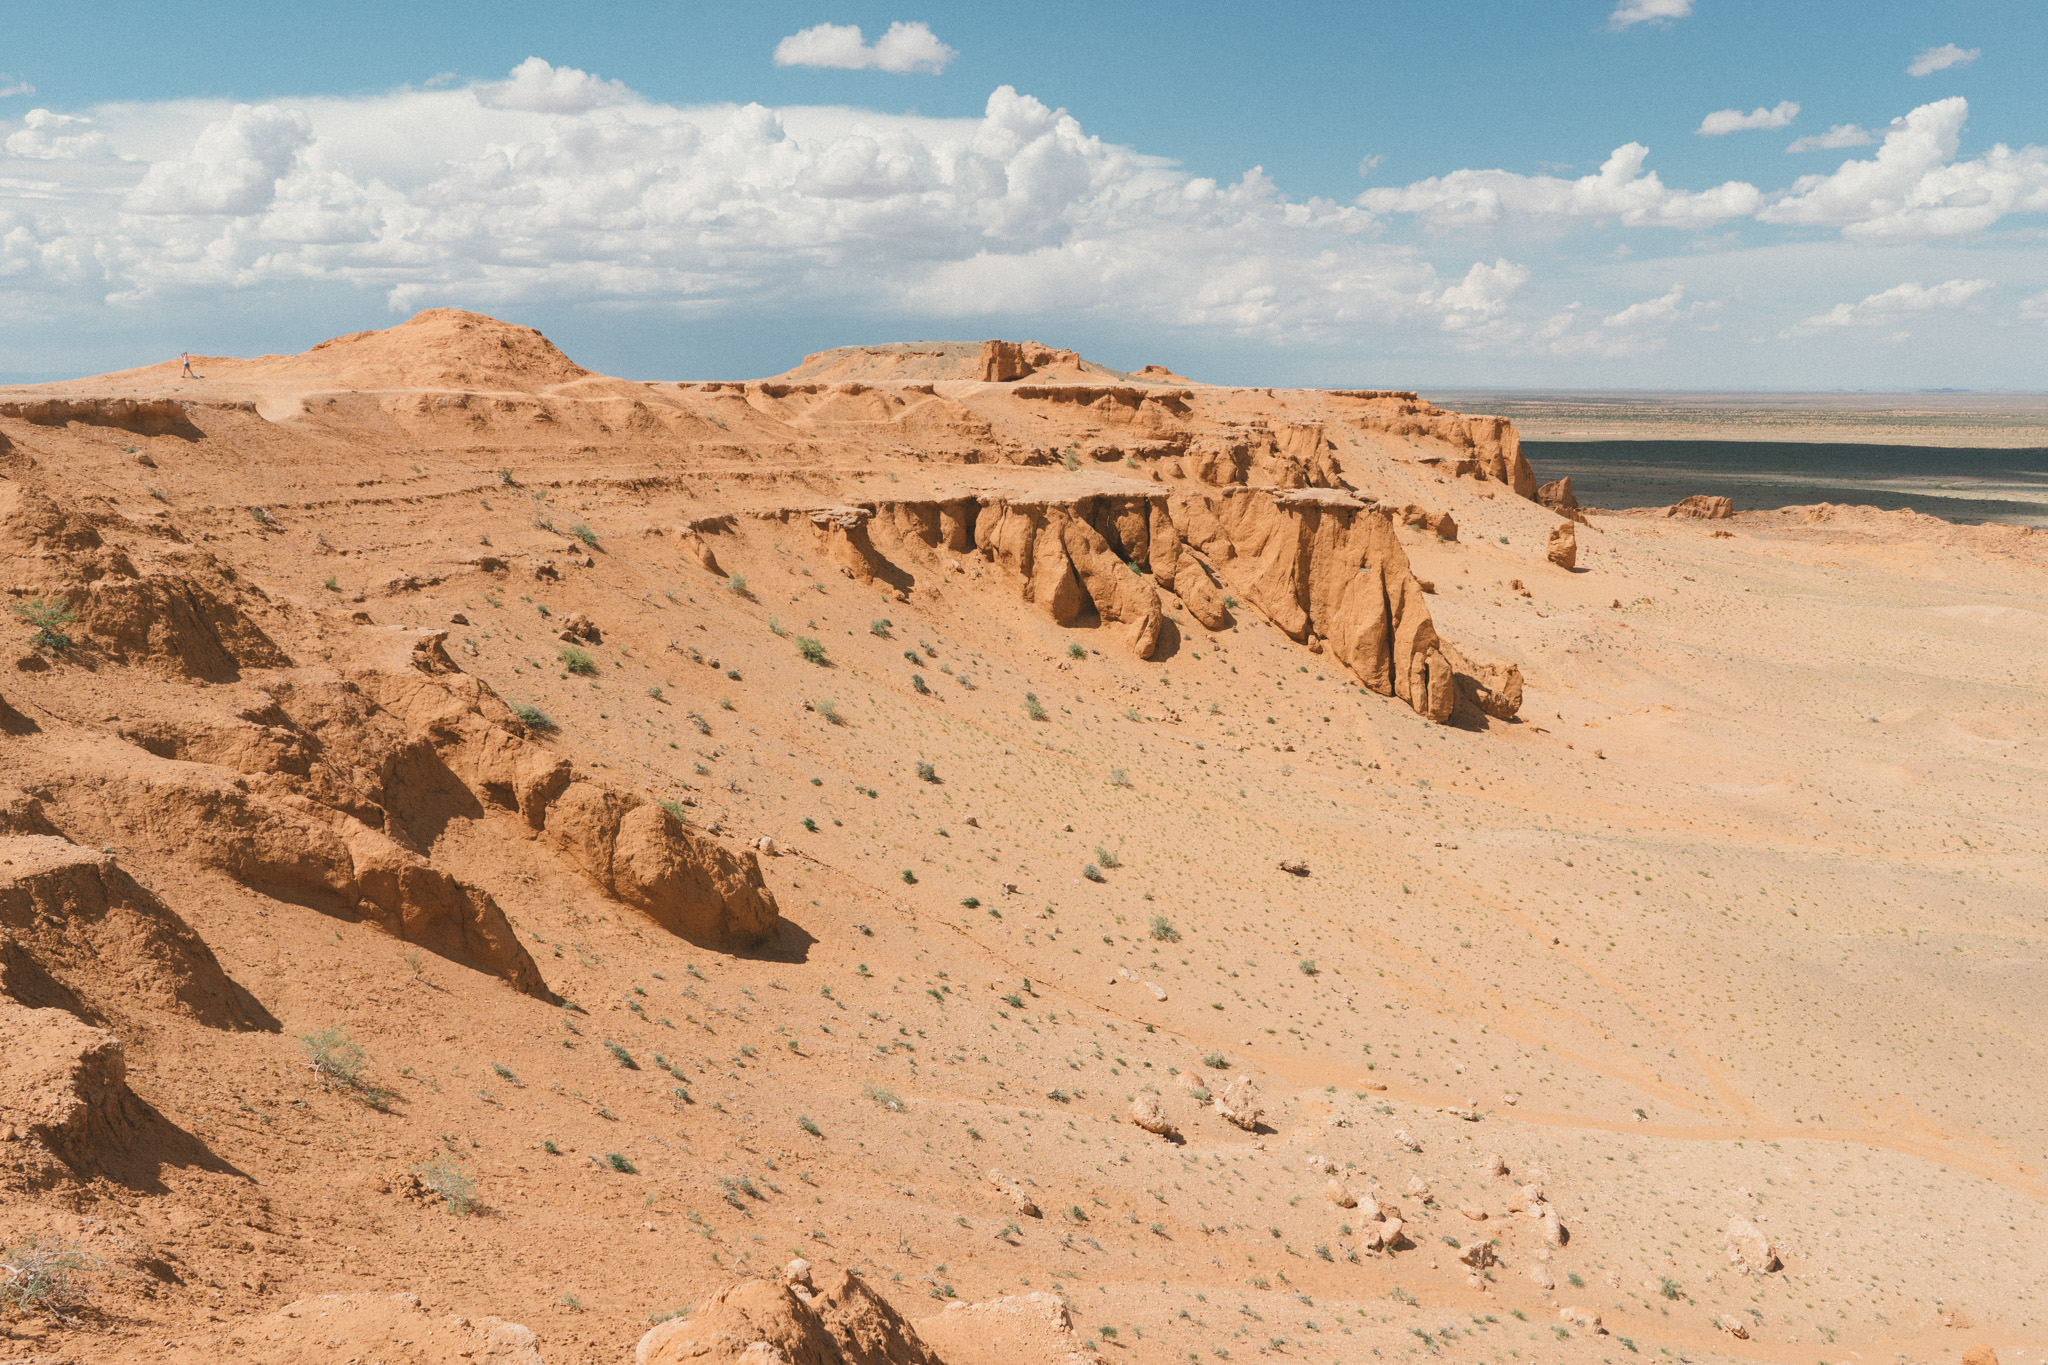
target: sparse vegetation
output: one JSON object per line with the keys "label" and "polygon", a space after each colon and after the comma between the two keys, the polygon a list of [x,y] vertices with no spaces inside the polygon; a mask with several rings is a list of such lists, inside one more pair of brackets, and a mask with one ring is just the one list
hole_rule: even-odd
{"label": "sparse vegetation", "polygon": [[935,766],[930,761],[918,760],[915,766],[916,775],[922,781],[935,784],[939,782]]}
{"label": "sparse vegetation", "polygon": [[606,1041],[604,1045],[621,1067],[633,1070],[639,1070],[638,1063],[624,1046],[612,1041]]}
{"label": "sparse vegetation", "polygon": [[510,703],[510,710],[521,723],[536,731],[551,732],[558,728],[556,722],[545,712],[533,705],[522,703]]}
{"label": "sparse vegetation", "polygon": [[1230,1064],[1224,1054],[1213,1051],[1206,1054],[1203,1058],[1204,1065],[1216,1069],[1227,1069]]}
{"label": "sparse vegetation", "polygon": [[876,637],[887,638],[892,627],[892,622],[885,618],[876,618],[870,622],[870,633]]}
{"label": "sparse vegetation", "polygon": [[885,1087],[878,1087],[871,1084],[863,1086],[863,1095],[890,1112],[904,1112],[908,1107],[894,1091]]}
{"label": "sparse vegetation", "polygon": [[844,717],[838,710],[835,702],[829,699],[821,699],[812,703],[812,709],[829,723],[835,726],[845,726],[847,723]]}
{"label": "sparse vegetation", "polygon": [[605,1162],[614,1171],[626,1174],[637,1174],[637,1167],[622,1153],[613,1152],[606,1155]]}
{"label": "sparse vegetation", "polygon": [[322,579],[322,585],[325,590],[332,592],[339,592],[340,589],[337,576],[329,575]]}
{"label": "sparse vegetation", "polygon": [[806,1115],[799,1115],[798,1124],[805,1132],[815,1137],[822,1137],[822,1132],[818,1125]]}
{"label": "sparse vegetation", "polygon": [[1298,964],[1298,968],[1303,975],[1312,977],[1317,975],[1319,971],[1316,962],[1312,959],[1302,959]]}
{"label": "sparse vegetation", "polygon": [[46,1313],[57,1321],[69,1322],[66,1310],[75,1308],[90,1295],[74,1278],[101,1269],[99,1262],[83,1252],[76,1241],[66,1243],[34,1236],[0,1253],[0,1310],[28,1313]]}
{"label": "sparse vegetation", "polygon": [[413,1173],[425,1188],[442,1199],[448,1211],[457,1216],[464,1216],[478,1209],[475,1180],[452,1159],[443,1157],[413,1167]]}
{"label": "sparse vegetation", "polygon": [[921,695],[929,695],[931,690],[923,676],[918,674],[913,674],[911,680],[914,691]]}
{"label": "sparse vegetation", "polygon": [[1125,771],[1120,768],[1112,768],[1109,779],[1111,785],[1120,788],[1128,788],[1132,785]]}
{"label": "sparse vegetation", "polygon": [[1049,719],[1049,714],[1035,693],[1026,692],[1024,705],[1029,720],[1041,722]]}
{"label": "sparse vegetation", "polygon": [[1120,860],[1114,852],[1098,845],[1095,850],[1097,864],[1103,869],[1115,869],[1121,866]]}
{"label": "sparse vegetation", "polygon": [[1086,658],[1087,651],[1079,642],[1070,642],[1067,648],[1068,657],[1079,660]]}
{"label": "sparse vegetation", "polygon": [[61,629],[74,623],[76,615],[66,599],[39,596],[26,602],[11,604],[10,612],[37,629],[32,642],[37,647],[54,653],[69,649],[75,642]]}
{"label": "sparse vegetation", "polygon": [[592,528],[582,522],[578,522],[571,526],[571,534],[587,546],[594,548],[599,547],[599,538]]}
{"label": "sparse vegetation", "polygon": [[573,645],[564,645],[558,652],[558,658],[565,670],[571,674],[594,675],[598,669],[591,655],[581,647]]}
{"label": "sparse vegetation", "polygon": [[1164,942],[1178,942],[1181,935],[1166,916],[1154,914],[1151,918],[1149,933],[1152,939]]}
{"label": "sparse vegetation", "polygon": [[1095,863],[1089,863],[1084,865],[1082,872],[1083,877],[1093,882],[1102,883],[1106,880],[1100,868]]}
{"label": "sparse vegetation", "polygon": [[800,655],[808,662],[818,665],[826,665],[828,661],[826,649],[818,639],[808,636],[796,636],[795,641]]}
{"label": "sparse vegetation", "polygon": [[730,576],[727,585],[731,593],[744,599],[752,598],[745,576],[735,573]]}

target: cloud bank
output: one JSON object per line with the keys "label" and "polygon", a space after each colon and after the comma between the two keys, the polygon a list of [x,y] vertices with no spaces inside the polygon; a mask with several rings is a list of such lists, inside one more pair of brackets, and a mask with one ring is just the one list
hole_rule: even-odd
{"label": "cloud bank", "polygon": [[1666,23],[1690,16],[1695,0],[1619,0],[1608,21],[1610,29],[1620,30],[1642,23]]}
{"label": "cloud bank", "polygon": [[1957,309],[1995,288],[1991,280],[1957,278],[1929,287],[1914,282],[1904,283],[1871,295],[1855,303],[1838,304],[1826,313],[1807,318],[1792,331],[1796,334],[1854,327],[1895,326],[1909,315]]}

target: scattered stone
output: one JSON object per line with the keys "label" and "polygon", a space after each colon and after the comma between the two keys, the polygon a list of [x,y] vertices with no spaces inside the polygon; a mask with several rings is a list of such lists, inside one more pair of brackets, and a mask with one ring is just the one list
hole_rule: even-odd
{"label": "scattered stone", "polygon": [[1526,1271],[1528,1278],[1541,1288],[1547,1291],[1555,1289],[1556,1281],[1548,1266],[1541,1261],[1531,1261],[1528,1265]]}
{"label": "scattered stone", "polygon": [[1499,1153],[1488,1153],[1479,1164],[1479,1168],[1482,1174],[1491,1177],[1508,1175],[1509,1169],[1505,1160]]}
{"label": "scattered stone", "polygon": [[1396,1129],[1392,1136],[1396,1144],[1411,1152],[1419,1153],[1422,1145],[1404,1129]]}
{"label": "scattered stone", "polygon": [[1300,877],[1307,877],[1310,869],[1304,860],[1290,858],[1280,860],[1278,866],[1281,871]]}
{"label": "scattered stone", "polygon": [[1606,1331],[1599,1315],[1587,1309],[1569,1306],[1560,1309],[1559,1316],[1562,1321],[1578,1326],[1596,1335],[1605,1335]]}
{"label": "scattered stone", "polygon": [[1155,983],[1145,982],[1147,987],[1157,1001],[1163,1002],[1168,999],[1168,994],[1163,987]]}
{"label": "scattered stone", "polygon": [[1485,1268],[1496,1263],[1495,1249],[1491,1241],[1476,1241],[1465,1246],[1460,1252],[1458,1260],[1476,1270]]}
{"label": "scattered stone", "polygon": [[1486,1210],[1473,1205],[1459,1205],[1459,1212],[1469,1219],[1476,1222],[1485,1221],[1491,1216]]}
{"label": "scattered stone", "polygon": [[1552,1247],[1562,1247],[1569,1238],[1569,1232],[1562,1224],[1554,1207],[1545,1203],[1541,1216],[1541,1226],[1545,1244]]}
{"label": "scattered stone", "polygon": [[1746,1325],[1734,1314],[1726,1313],[1715,1316],[1714,1323],[1718,1329],[1738,1339],[1747,1339],[1749,1335]]}
{"label": "scattered stone", "polygon": [[1405,1192],[1411,1197],[1426,1202],[1431,1198],[1431,1191],[1429,1185],[1420,1176],[1411,1176],[1405,1188]]}
{"label": "scattered stone", "polygon": [[1358,1198],[1338,1179],[1330,1179],[1325,1188],[1325,1197],[1337,1207],[1349,1209],[1358,1207]]}
{"label": "scattered stone", "polygon": [[1042,1216],[1035,1202],[1021,1184],[1011,1179],[998,1169],[991,1169],[987,1174],[988,1182],[1010,1199],[1017,1212],[1025,1216],[1034,1217]]}
{"label": "scattered stone", "polygon": [[1369,1078],[1361,1078],[1358,1083],[1363,1089],[1378,1092],[1383,1092],[1388,1088],[1384,1082]]}

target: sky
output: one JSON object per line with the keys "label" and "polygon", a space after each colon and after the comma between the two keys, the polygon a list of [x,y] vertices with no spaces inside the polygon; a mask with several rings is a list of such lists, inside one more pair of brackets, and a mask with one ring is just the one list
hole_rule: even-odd
{"label": "sky", "polygon": [[856,342],[1028,336],[1127,370],[1158,362],[1200,379],[1249,384],[1597,389],[2048,389],[2048,30],[2041,1],[1390,0],[1380,3],[977,4],[601,3],[104,4],[0,6],[0,383],[103,372],[176,355],[287,352],[436,306],[468,307],[539,327],[584,365],[633,378],[753,377],[787,369],[809,352]]}

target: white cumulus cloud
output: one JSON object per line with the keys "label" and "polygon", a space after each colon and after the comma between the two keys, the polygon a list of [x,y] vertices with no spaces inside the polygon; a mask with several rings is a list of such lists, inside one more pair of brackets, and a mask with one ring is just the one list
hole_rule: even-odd
{"label": "white cumulus cloud", "polygon": [[305,113],[267,103],[260,106],[236,105],[228,117],[208,125],[195,139],[188,159],[153,163],[129,198],[128,208],[142,214],[185,215],[249,215],[269,206],[279,183],[312,137],[311,125]]}
{"label": "white cumulus cloud", "polygon": [[21,129],[11,134],[1,144],[10,155],[35,160],[73,160],[113,156],[112,147],[106,136],[94,127],[94,120],[88,117],[59,114],[37,107],[24,116]]}
{"label": "white cumulus cloud", "polygon": [[620,81],[603,79],[572,67],[555,67],[540,57],[528,57],[512,70],[507,81],[478,87],[476,94],[478,102],[492,108],[554,114],[572,114],[629,101],[633,95]]}
{"label": "white cumulus cloud", "polygon": [[1943,70],[1972,63],[1981,55],[1981,49],[1964,49],[1952,42],[1936,47],[1930,47],[1917,54],[1906,69],[1909,76],[1924,77]]}
{"label": "white cumulus cloud", "polygon": [[34,85],[25,81],[15,79],[6,73],[0,73],[0,98],[34,94],[37,90]]}
{"label": "white cumulus cloud", "polygon": [[1499,225],[1518,220],[1610,220],[1633,226],[1699,227],[1753,214],[1763,200],[1760,190],[1746,183],[1732,181],[1705,192],[1689,193],[1666,188],[1655,173],[1642,171],[1649,149],[1638,142],[1615,149],[1598,173],[1573,180],[1550,176],[1529,176],[1502,170],[1461,170],[1396,188],[1368,189],[1354,202],[1376,213],[1414,213],[1435,229]]}
{"label": "white cumulus cloud", "polygon": [[1957,278],[1929,287],[1911,281],[1871,295],[1857,302],[1839,304],[1827,312],[1804,319],[1793,331],[1804,332],[1851,327],[1896,325],[1907,315],[1956,309],[1996,287],[1991,280]]}
{"label": "white cumulus cloud", "polygon": [[1759,107],[1746,114],[1737,109],[1727,109],[1713,112],[1705,116],[1696,133],[1703,136],[1718,136],[1746,130],[1786,128],[1797,116],[1801,107],[1797,102],[1784,101],[1771,108]]}
{"label": "white cumulus cloud", "polygon": [[1695,0],[1619,0],[1609,19],[1609,27],[1616,30],[1624,29],[1640,23],[1667,23],[1673,20],[1688,17],[1692,11]]}
{"label": "white cumulus cloud", "polygon": [[822,23],[783,38],[772,55],[777,66],[799,66],[856,70],[871,69],[902,74],[923,71],[938,75],[958,53],[938,39],[926,23],[897,21],[871,45],[866,43],[860,26]]}
{"label": "white cumulus cloud", "polygon": [[2048,211],[2048,149],[2029,145],[2016,151],[1998,143],[1980,157],[1957,159],[1961,132],[1968,115],[1967,101],[1959,96],[1919,107],[1891,124],[1874,159],[1847,161],[1832,174],[1801,177],[1787,194],[1756,215],[1763,221],[1788,225],[1837,226],[1850,238],[1874,240],[1926,240],[1956,237],[1982,231],[2010,213]]}
{"label": "white cumulus cloud", "polygon": [[1825,133],[1802,136],[1786,147],[1787,154],[1796,154],[1819,150],[1836,150],[1869,145],[1877,140],[1875,136],[1856,123],[1832,125]]}

